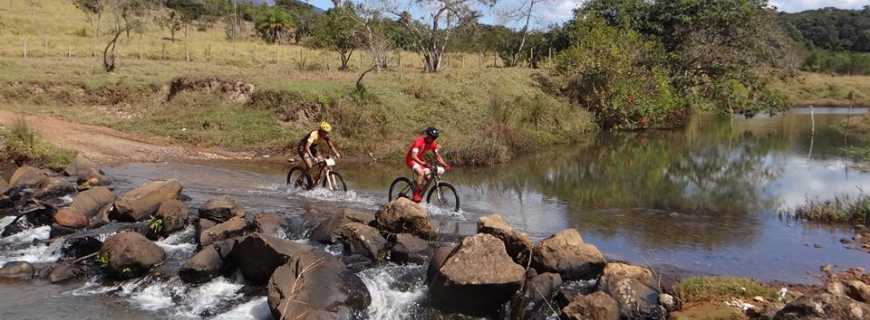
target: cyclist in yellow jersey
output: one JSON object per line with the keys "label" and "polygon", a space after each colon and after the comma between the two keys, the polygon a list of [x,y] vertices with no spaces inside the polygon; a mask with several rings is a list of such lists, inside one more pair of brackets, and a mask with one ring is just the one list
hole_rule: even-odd
{"label": "cyclist in yellow jersey", "polygon": [[328,145],[336,158],[341,158],[341,155],[329,137],[329,134],[332,130],[332,126],[327,122],[325,121],[320,123],[319,128],[306,134],[297,144],[297,154],[303,161],[306,168],[310,170],[317,162],[324,159],[318,155],[317,146],[322,140]]}

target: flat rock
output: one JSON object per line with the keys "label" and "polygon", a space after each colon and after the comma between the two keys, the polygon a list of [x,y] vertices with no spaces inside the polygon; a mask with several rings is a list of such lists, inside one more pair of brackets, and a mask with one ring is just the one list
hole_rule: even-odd
{"label": "flat rock", "polygon": [[186,226],[189,214],[189,209],[185,204],[178,200],[169,200],[162,203],[155,215],[158,218],[162,220],[163,227],[162,234],[168,234],[182,229]]}
{"label": "flat rock", "polygon": [[429,247],[428,242],[414,235],[406,233],[402,233],[395,236],[394,244],[392,247],[390,255],[390,260],[399,263],[423,263],[429,254]]}
{"label": "flat rock", "polygon": [[103,187],[95,187],[79,193],[75,196],[71,205],[70,204],[70,209],[83,213],[90,218],[98,214],[101,209],[114,202],[116,198],[114,194],[107,188]]}
{"label": "flat rock", "polygon": [[87,216],[83,213],[73,210],[69,208],[61,208],[55,213],[54,218],[55,223],[59,225],[64,227],[76,229],[80,229],[85,228],[89,226],[89,220]]}
{"label": "flat rock", "polygon": [[479,234],[464,238],[460,245],[447,258],[441,267],[436,270],[434,277],[429,283],[431,302],[437,307],[452,312],[456,312],[478,316],[484,316],[496,312],[499,307],[510,299],[521,286],[525,277],[525,269],[513,261],[506,251],[503,242],[496,237],[486,234]]}
{"label": "flat rock", "polygon": [[539,271],[559,273],[564,280],[594,279],[600,275],[605,265],[605,258],[595,246],[584,243],[578,231],[572,228],[564,230],[540,242],[533,250],[533,266]]}
{"label": "flat rock", "polygon": [[244,216],[245,211],[237,203],[234,199],[226,195],[208,200],[199,210],[199,214],[200,218],[205,218],[220,223],[228,220],[233,217]]}
{"label": "flat rock", "polygon": [[504,242],[508,253],[512,257],[516,263],[525,266],[529,263],[529,260],[533,246],[527,235],[513,229],[501,215],[496,214],[480,217],[477,227],[479,233],[484,233],[492,235],[498,238]]}
{"label": "flat rock", "polygon": [[35,273],[35,269],[30,263],[24,262],[19,262],[6,262],[0,270],[0,280],[5,280],[9,281],[22,280],[24,281],[32,279]]}
{"label": "flat rock", "polygon": [[340,231],[340,235],[346,251],[352,254],[359,254],[367,257],[375,261],[381,261],[385,259],[387,251],[387,242],[377,229],[367,225],[355,222],[351,222],[344,225]]}
{"label": "flat rock", "polygon": [[183,264],[179,272],[179,277],[184,281],[188,283],[204,283],[218,276],[228,274],[233,270],[234,265],[228,260],[228,256],[235,244],[234,240],[226,240],[205,247]]}
{"label": "flat rock", "polygon": [[290,259],[302,252],[306,252],[313,249],[309,246],[297,243],[289,240],[281,239],[261,234],[256,233],[249,236],[234,246],[228,257],[231,262],[239,268],[246,280],[254,284],[266,284],[275,269],[280,266],[287,263]]}
{"label": "flat rock", "polygon": [[9,184],[13,187],[25,186],[26,187],[34,187],[45,183],[49,176],[48,172],[40,169],[25,165],[17,168],[10,179]]}
{"label": "flat rock", "polygon": [[77,278],[85,274],[85,270],[83,266],[78,265],[69,263],[59,263],[52,267],[50,272],[48,278],[51,283],[58,283],[65,282],[69,280]]}
{"label": "flat rock", "polygon": [[560,318],[567,320],[619,320],[620,318],[617,302],[611,297],[605,293],[601,292],[596,292],[589,295],[581,295],[576,297],[570,304],[563,308]]}
{"label": "flat rock", "polygon": [[156,213],[162,203],[171,200],[177,200],[182,190],[182,185],[176,180],[172,179],[170,180],[149,182],[142,186],[128,192],[119,198],[115,203],[115,209],[110,214],[110,218],[120,221],[133,222],[140,221]]}
{"label": "flat rock", "polygon": [[[199,242],[200,246],[207,246],[215,242],[245,235],[255,230],[255,226],[249,224],[245,218],[240,216],[235,216],[225,222],[216,225],[203,231],[200,233]],[[204,219],[200,219],[201,222]]]}
{"label": "flat rock", "polygon": [[162,248],[158,246],[140,234],[135,232],[125,231],[116,234],[108,238],[104,243],[97,258],[106,262],[105,267],[110,274],[117,278],[126,279],[137,277],[143,274],[165,259],[166,255]]}
{"label": "flat rock", "polygon": [[436,236],[436,229],[431,223],[424,207],[406,198],[398,198],[382,207],[375,215],[376,223],[381,230],[392,233],[410,233],[425,239],[433,240]]}

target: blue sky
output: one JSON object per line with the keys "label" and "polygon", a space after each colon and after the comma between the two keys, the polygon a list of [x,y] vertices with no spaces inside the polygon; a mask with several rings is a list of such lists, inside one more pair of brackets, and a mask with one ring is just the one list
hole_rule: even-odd
{"label": "blue sky", "polygon": [[[771,0],[771,3],[781,10],[789,12],[794,12],[825,7],[831,7],[855,9],[870,5],[870,0]],[[550,24],[563,22],[571,18],[572,14],[572,10],[584,2],[584,0],[552,0],[541,5],[536,14],[535,24],[539,26],[545,26]],[[501,23],[497,17],[497,13],[499,9],[511,6],[516,6],[524,2],[524,0],[500,0],[497,8],[493,10],[485,10],[482,12],[486,15],[483,20],[487,23]],[[326,10],[332,6],[331,0],[308,0],[308,2]]]}

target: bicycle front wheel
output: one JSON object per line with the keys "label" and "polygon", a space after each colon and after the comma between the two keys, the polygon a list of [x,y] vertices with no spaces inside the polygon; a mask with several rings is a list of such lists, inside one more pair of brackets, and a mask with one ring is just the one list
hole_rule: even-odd
{"label": "bicycle front wheel", "polygon": [[313,186],[312,177],[308,174],[306,169],[301,167],[294,167],[288,172],[287,179],[287,184],[291,189],[296,190],[310,190]]}
{"label": "bicycle front wheel", "polygon": [[443,209],[453,210],[457,212],[460,210],[460,201],[458,193],[455,188],[455,187],[448,183],[442,182],[431,188],[428,193],[427,198],[427,203]]}
{"label": "bicycle front wheel", "polygon": [[[323,187],[331,191],[340,191],[345,192],[347,191],[347,187],[342,177],[338,172],[330,171],[328,175],[328,179],[323,179],[323,184],[322,182]],[[330,180],[332,185],[330,187]]]}
{"label": "bicycle front wheel", "polygon": [[389,189],[388,197],[388,201],[390,202],[401,197],[408,198],[412,198],[414,187],[414,183],[409,179],[405,177],[399,177],[392,182]]}

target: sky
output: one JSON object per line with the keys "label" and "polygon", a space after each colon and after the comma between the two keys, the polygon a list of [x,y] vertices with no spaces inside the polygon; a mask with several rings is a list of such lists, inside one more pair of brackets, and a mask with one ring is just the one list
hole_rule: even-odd
{"label": "sky", "polygon": [[[771,4],[783,11],[790,12],[795,12],[826,7],[834,7],[848,9],[855,9],[870,5],[870,0],[770,0]],[[572,10],[583,3],[586,0],[549,0],[549,2],[541,5],[536,11],[534,24],[538,26],[546,26],[551,24],[564,22],[572,17]],[[497,18],[497,13],[503,8],[520,5],[528,0],[499,0],[499,6],[492,10],[484,10],[485,17],[482,19],[484,23],[493,23],[502,24],[499,18]],[[324,9],[329,9],[332,5],[331,0],[308,0],[307,2]]]}

